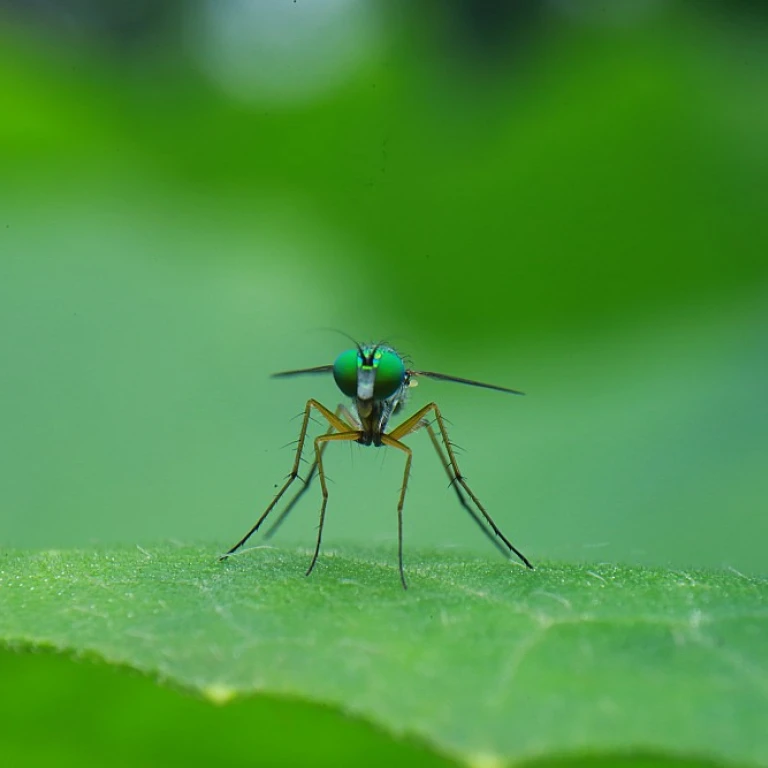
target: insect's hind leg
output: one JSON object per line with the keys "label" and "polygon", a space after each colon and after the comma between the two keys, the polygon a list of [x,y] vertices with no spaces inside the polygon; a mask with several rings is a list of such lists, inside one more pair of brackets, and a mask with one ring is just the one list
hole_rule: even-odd
{"label": "insect's hind leg", "polygon": [[232,547],[218,559],[224,560],[241,548],[260,527],[288,489],[298,477],[298,470],[304,446],[309,419],[312,408],[316,409],[328,422],[335,429],[342,433],[349,428],[340,418],[316,400],[311,399],[306,402],[294,463],[286,481],[263,513],[249,531]]}
{"label": "insect's hind leg", "polygon": [[457,476],[454,472],[443,448],[430,422],[423,420],[417,429],[423,426],[427,431],[437,454],[449,479],[451,486],[455,492],[460,505],[464,508],[485,536],[504,556],[508,558],[508,551],[505,547],[488,528],[482,519],[468,502],[459,485]]}
{"label": "insect's hind leg", "polygon": [[[268,540],[274,535],[303,495],[309,488],[316,476],[318,464],[316,456],[312,460],[309,471],[303,481],[303,485],[290,500],[274,522],[267,530],[264,536],[264,540]],[[336,409],[334,415],[341,420],[345,422],[345,431],[353,431],[359,427],[357,421],[346,406],[339,404]],[[336,427],[331,423],[325,435],[333,434]],[[327,442],[322,444],[321,451],[321,455],[325,450]]]}
{"label": "insect's hind leg", "polygon": [[533,569],[533,565],[509,540],[499,528],[469,486],[460,471],[449,439],[441,413],[436,403],[432,402],[422,408],[389,433],[389,437],[397,440],[420,428],[420,424],[431,411],[435,417],[451,469],[457,482],[470,498],[494,533],[506,546],[508,550],[516,555],[528,568]]}

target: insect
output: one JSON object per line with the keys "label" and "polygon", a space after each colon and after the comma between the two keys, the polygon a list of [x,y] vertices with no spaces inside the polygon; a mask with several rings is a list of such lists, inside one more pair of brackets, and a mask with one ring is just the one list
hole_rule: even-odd
{"label": "insect", "polygon": [[[274,373],[273,378],[332,373],[336,383],[342,393],[352,399],[353,410],[342,404],[333,412],[316,400],[311,398],[306,403],[293,466],[283,486],[253,526],[221,559],[225,559],[240,549],[261,526],[297,478],[304,484],[288,503],[267,534],[267,539],[274,533],[317,475],[320,483],[322,496],[316,545],[306,576],[314,569],[319,555],[328,499],[328,492],[323,465],[324,453],[330,442],[353,441],[365,446],[387,446],[403,452],[406,458],[398,506],[398,562],[402,587],[408,589],[403,564],[403,510],[412,460],[412,449],[401,440],[421,429],[426,430],[460,503],[489,540],[506,556],[512,552],[531,570],[533,565],[503,534],[467,483],[458,466],[441,411],[435,402],[430,402],[397,426],[387,432],[391,416],[400,413],[406,403],[409,389],[416,385],[418,377],[458,383],[518,395],[524,394],[513,389],[434,372],[408,369],[403,357],[387,343],[356,344],[356,348],[342,352],[333,364]],[[328,423],[328,430],[314,439],[314,458],[305,479],[299,476],[299,468],[306,439],[308,424],[314,410]]]}

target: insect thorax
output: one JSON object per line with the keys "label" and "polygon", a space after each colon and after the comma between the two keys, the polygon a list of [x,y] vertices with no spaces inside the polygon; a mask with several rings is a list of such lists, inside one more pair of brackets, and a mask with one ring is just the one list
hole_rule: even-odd
{"label": "insect thorax", "polygon": [[407,398],[408,386],[407,381],[392,395],[386,399],[355,400],[356,409],[363,435],[359,438],[358,442],[364,445],[370,445],[381,446],[381,436],[386,433],[388,423],[392,415],[399,413],[405,405]]}

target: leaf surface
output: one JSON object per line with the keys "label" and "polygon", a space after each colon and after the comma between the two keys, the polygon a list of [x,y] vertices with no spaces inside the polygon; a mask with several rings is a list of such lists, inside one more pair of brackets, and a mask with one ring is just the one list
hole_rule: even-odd
{"label": "leaf surface", "polygon": [[727,765],[768,765],[768,589],[765,581],[732,572],[692,572],[600,566],[541,565],[532,573],[507,563],[464,559],[456,553],[411,554],[407,569],[411,588],[404,593],[389,554],[348,549],[324,553],[313,576],[304,578],[308,553],[261,547],[219,564],[213,549],[164,545],[148,550],[76,551],[2,554],[0,561],[0,643],[15,649],[52,649],[128,667],[221,704],[257,693],[331,706],[345,714],[359,716],[396,737],[417,738],[441,754],[478,767],[564,758],[588,761],[609,755],[644,756]]}

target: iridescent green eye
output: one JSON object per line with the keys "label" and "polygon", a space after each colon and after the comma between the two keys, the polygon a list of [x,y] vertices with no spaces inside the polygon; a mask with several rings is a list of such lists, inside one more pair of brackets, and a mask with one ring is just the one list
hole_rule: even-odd
{"label": "iridescent green eye", "polygon": [[358,357],[358,349],[344,351],[338,356],[333,365],[333,375],[337,385],[344,394],[350,397],[355,397],[357,393]]}
{"label": "iridescent green eye", "polygon": [[376,371],[374,385],[374,396],[378,399],[384,399],[394,394],[403,383],[405,375],[405,367],[403,361],[395,352],[388,350],[383,350],[376,353],[374,360],[374,364]]}

